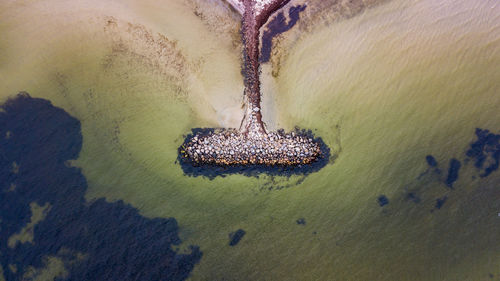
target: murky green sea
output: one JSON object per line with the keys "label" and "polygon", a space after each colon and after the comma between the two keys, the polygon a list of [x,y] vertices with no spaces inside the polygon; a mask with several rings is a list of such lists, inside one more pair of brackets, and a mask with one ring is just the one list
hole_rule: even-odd
{"label": "murky green sea", "polygon": [[[122,200],[138,209],[145,217],[174,217],[179,223],[182,245],[198,244],[204,256],[192,272],[190,280],[485,280],[500,278],[500,170],[482,178],[472,161],[467,162],[465,153],[475,139],[475,128],[482,128],[500,134],[500,3],[495,0],[448,0],[390,1],[367,9],[353,17],[327,22],[300,22],[309,31],[291,30],[289,36],[297,37],[280,45],[282,55],[278,77],[271,76],[271,65],[263,66],[263,113],[269,127],[290,129],[296,126],[311,129],[329,145],[337,158],[319,172],[305,176],[282,177],[233,175],[212,179],[185,176],[176,161],[177,149],[192,127],[238,127],[243,113],[241,109],[243,83],[240,68],[239,18],[219,1],[148,0],[144,1],[69,1],[65,0],[15,1],[0,1],[0,93],[2,101],[24,90],[32,96],[47,99],[82,122],[83,148],[78,159],[70,164],[81,168],[89,184],[86,197],[89,201],[103,197],[110,201]],[[444,184],[452,157],[463,163],[453,189]],[[237,246],[228,247],[228,234],[240,228],[247,233]],[[434,155],[440,174],[426,164],[425,155]],[[376,199],[383,193],[390,203],[381,208]],[[440,209],[435,208],[436,198],[448,198]],[[418,195],[418,203],[408,199],[409,192]],[[307,224],[296,224],[303,217]]]}

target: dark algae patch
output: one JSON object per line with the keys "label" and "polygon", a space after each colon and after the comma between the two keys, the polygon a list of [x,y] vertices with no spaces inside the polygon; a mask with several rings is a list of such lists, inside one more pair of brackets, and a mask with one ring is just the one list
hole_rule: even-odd
{"label": "dark algae patch", "polygon": [[[55,280],[185,280],[203,255],[197,246],[190,246],[189,252],[180,254],[172,249],[181,243],[178,233],[178,224],[174,218],[147,218],[140,215],[137,209],[121,201],[110,203],[101,198],[90,202],[86,201],[84,196],[88,184],[80,169],[68,166],[66,161],[78,158],[82,145],[82,136],[79,121],[45,99],[31,98],[27,93],[22,93],[4,103],[0,115],[0,135],[9,137],[0,137],[0,261],[6,280],[24,280],[23,274],[31,268],[40,269],[45,267],[45,256],[60,258],[68,274]],[[20,232],[31,221],[30,203],[48,207],[44,219],[37,223],[33,230],[32,242],[9,243],[9,239]],[[12,169],[14,162],[17,168]]]}
{"label": "dark algae patch", "polygon": [[229,246],[233,246],[237,245],[246,233],[243,229],[238,229],[238,230],[229,234]]}
{"label": "dark algae patch", "polygon": [[426,160],[429,166],[434,167],[436,167],[438,164],[435,158],[431,155],[427,155],[426,158]]}
{"label": "dark algae patch", "polygon": [[435,208],[438,209],[442,209],[440,208],[444,205],[447,200],[447,196],[443,196],[445,197],[437,198],[436,201]]}
{"label": "dark algae patch", "polygon": [[448,174],[446,181],[446,185],[451,188],[453,188],[453,183],[458,180],[459,175],[459,171],[461,167],[461,162],[454,158],[450,160]]}
{"label": "dark algae patch", "polygon": [[500,161],[500,134],[495,134],[485,129],[476,128],[475,135],[476,133],[477,140],[470,145],[470,149],[466,153],[467,157],[469,157],[475,160],[474,165],[483,172],[480,176],[485,177],[489,176],[493,172],[499,169]]}
{"label": "dark algae patch", "polygon": [[306,9],[306,5],[299,5],[289,8],[289,18],[288,23],[283,11],[277,14],[275,18],[266,24],[266,29],[263,33],[262,38],[262,43],[260,61],[263,63],[267,62],[270,60],[272,49],[272,39],[276,36],[289,30],[294,26],[299,19],[300,13]]}
{"label": "dark algae patch", "polygon": [[388,204],[389,204],[389,199],[384,195],[380,195],[377,199],[377,201],[380,207],[382,207]]}
{"label": "dark algae patch", "polygon": [[[500,134],[496,134],[487,129],[476,128],[475,131],[476,140],[470,143],[470,145],[464,153],[465,158],[462,162],[455,158],[449,159],[447,174],[443,177],[438,167],[438,163],[434,156],[430,155],[425,155],[425,160],[429,167],[426,171],[418,176],[414,182],[405,186],[406,191],[401,199],[407,202],[412,202],[416,203],[425,202],[432,202],[433,206],[431,212],[441,209],[449,199],[449,192],[453,192],[454,186],[460,179],[460,174],[472,167],[471,162],[480,174],[471,176],[472,180],[488,177],[494,172],[498,170],[500,162]],[[424,195],[431,190],[426,190],[426,186],[436,182],[444,183],[450,189],[444,194],[437,198]],[[379,196],[379,203],[382,207],[383,201],[381,201]],[[428,172],[433,171],[433,173]]]}
{"label": "dark algae patch", "polygon": [[417,204],[420,203],[421,200],[419,196],[414,192],[409,192],[406,197],[406,199]]}
{"label": "dark algae patch", "polygon": [[306,225],[306,220],[304,218],[300,218],[296,220],[296,223],[299,225]]}

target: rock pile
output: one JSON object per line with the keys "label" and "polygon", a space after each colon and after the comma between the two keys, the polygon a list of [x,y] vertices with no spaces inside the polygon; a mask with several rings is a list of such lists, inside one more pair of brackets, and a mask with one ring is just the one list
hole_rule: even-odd
{"label": "rock pile", "polygon": [[229,166],[261,165],[272,166],[292,166],[307,167],[300,165],[305,164],[321,163],[320,159],[328,159],[329,149],[324,149],[324,143],[319,139],[315,139],[307,134],[299,131],[288,133],[281,131],[268,133],[262,120],[261,106],[259,48],[260,34],[260,28],[274,12],[285,5],[290,0],[235,0],[230,2],[239,10],[243,11],[242,20],[243,57],[244,61],[243,69],[245,90],[243,94],[245,107],[245,113],[239,130],[231,129],[221,129],[216,131],[209,129],[188,137],[179,149],[179,155],[186,163],[190,163],[197,167],[204,165]]}
{"label": "rock pile", "polygon": [[293,165],[308,164],[314,162],[317,158],[321,156],[321,146],[312,138],[299,132],[285,133],[281,131],[255,135],[253,134],[245,135],[234,129],[225,129],[227,130],[214,131],[206,133],[197,134],[185,142],[180,148],[180,152],[183,158],[191,160],[195,164],[212,164],[221,166],[254,164],[274,166],[275,165]]}

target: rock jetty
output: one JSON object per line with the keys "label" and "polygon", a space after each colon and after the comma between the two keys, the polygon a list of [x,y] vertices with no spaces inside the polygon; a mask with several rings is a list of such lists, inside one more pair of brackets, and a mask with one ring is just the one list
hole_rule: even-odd
{"label": "rock jetty", "polygon": [[271,166],[276,165],[288,166],[293,165],[309,164],[313,162],[322,155],[321,147],[312,137],[295,132],[285,133],[283,131],[273,132],[253,138],[242,134],[237,129],[221,129],[203,134],[199,134],[195,135],[181,146],[180,151],[182,157],[190,160],[195,164],[208,164],[221,166],[254,164]]}
{"label": "rock jetty", "polygon": [[310,135],[298,131],[286,133],[282,130],[275,132],[267,132],[262,118],[261,105],[259,58],[259,32],[260,28],[274,12],[285,5],[290,0],[233,0],[229,2],[242,14],[243,65],[244,81],[245,88],[244,93],[245,113],[239,129],[221,129],[200,131],[193,136],[189,136],[178,150],[182,160],[186,160],[196,166],[208,165],[223,166],[263,165],[268,166],[300,166],[306,164],[312,164],[320,158],[328,156],[328,152],[322,152],[322,145]]}

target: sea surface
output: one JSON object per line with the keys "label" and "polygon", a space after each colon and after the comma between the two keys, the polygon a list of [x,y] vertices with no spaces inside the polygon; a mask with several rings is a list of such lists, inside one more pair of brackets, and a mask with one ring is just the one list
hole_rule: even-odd
{"label": "sea surface", "polygon": [[[329,165],[311,175],[273,176],[226,175],[212,179],[185,175],[177,161],[177,149],[193,127],[239,127],[242,116],[243,85],[238,15],[220,0],[71,1],[65,0],[0,1],[0,104],[1,171],[0,176],[0,280],[128,280],[182,279],[202,280],[500,280],[500,3],[495,0],[450,0],[386,1],[341,18],[336,10],[330,18],[306,16],[274,39],[271,59],[262,66],[263,116],[269,129],[310,129],[330,147],[332,154]],[[310,9],[305,1],[290,2],[306,6],[300,17]]]}

